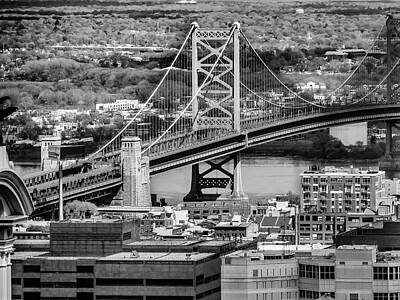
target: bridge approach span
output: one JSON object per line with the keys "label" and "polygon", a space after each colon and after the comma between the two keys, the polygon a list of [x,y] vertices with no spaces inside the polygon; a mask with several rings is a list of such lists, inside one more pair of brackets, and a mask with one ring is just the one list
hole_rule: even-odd
{"label": "bridge approach span", "polygon": [[316,114],[305,117],[304,116],[272,123],[264,126],[254,123],[255,130],[248,125],[248,130],[241,133],[234,133],[206,143],[203,142],[202,146],[195,145],[170,152],[155,154],[150,155],[150,174],[156,174],[176,168],[213,159],[243,150],[249,147],[299,134],[305,133],[334,126],[367,121],[392,120],[400,119],[400,105],[393,105],[383,104],[381,105],[360,107],[360,106],[344,110],[335,111]]}

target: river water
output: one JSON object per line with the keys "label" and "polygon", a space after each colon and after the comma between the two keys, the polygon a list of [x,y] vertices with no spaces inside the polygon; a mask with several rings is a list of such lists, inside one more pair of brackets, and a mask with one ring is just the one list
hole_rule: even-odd
{"label": "river water", "polygon": [[[267,195],[284,193],[291,191],[298,195],[300,191],[300,183],[299,174],[307,170],[312,166],[317,164],[321,166],[330,165],[346,167],[352,165],[355,167],[378,169],[378,163],[353,163],[344,161],[338,162],[319,162],[308,160],[285,157],[247,157],[242,160],[242,170],[243,188],[245,193],[258,198]],[[151,181],[151,189],[152,193],[173,197],[180,198],[187,194],[190,188],[191,174],[191,167],[187,166],[154,176]],[[213,171],[210,175],[217,177],[218,173]],[[206,168],[203,164],[203,170]],[[228,165],[231,170],[232,166]],[[221,190],[216,191],[221,192]]]}
{"label": "river water", "polygon": [[[352,164],[354,167],[371,168],[377,169],[379,164],[375,162],[371,163],[364,162],[360,163],[353,163],[344,161],[336,162],[319,162],[308,160],[285,157],[245,157],[242,161],[242,167],[243,189],[249,196],[253,196],[258,198],[267,195],[285,193],[289,191],[298,194],[300,190],[300,185],[299,174],[304,171],[308,170],[310,166],[318,164],[319,166],[331,165],[347,167]],[[191,167],[187,166],[156,175],[151,178],[151,191],[160,196],[177,200],[181,200],[183,196],[189,192],[191,179]],[[15,163],[15,169],[18,174],[28,174],[39,170],[39,165],[35,164],[26,164]],[[218,173],[214,171],[208,176],[218,177]],[[215,189],[209,192],[216,192],[220,193],[224,191]],[[393,175],[399,177],[400,174],[387,174],[392,177]],[[206,169],[206,165],[202,165],[201,170]],[[227,168],[231,170],[232,166],[228,164]]]}

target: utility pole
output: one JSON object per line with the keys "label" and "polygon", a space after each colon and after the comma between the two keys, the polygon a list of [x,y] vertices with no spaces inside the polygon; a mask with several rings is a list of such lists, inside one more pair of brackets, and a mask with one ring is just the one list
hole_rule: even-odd
{"label": "utility pole", "polygon": [[[59,171],[59,221],[62,221],[63,219],[63,190],[62,165],[60,157],[61,153],[59,153],[58,165]],[[61,152],[61,147],[60,150]]]}

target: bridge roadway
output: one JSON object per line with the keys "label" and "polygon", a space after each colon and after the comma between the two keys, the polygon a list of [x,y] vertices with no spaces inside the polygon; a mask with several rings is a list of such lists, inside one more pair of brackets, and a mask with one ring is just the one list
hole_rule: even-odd
{"label": "bridge roadway", "polygon": [[[121,178],[120,166],[103,166],[89,170],[84,170],[80,167],[74,166],[63,170],[63,197],[64,201],[75,200],[82,200],[84,201],[97,200],[97,204],[102,199],[111,198],[117,193],[122,183]],[[50,207],[58,204],[59,196],[59,174],[58,170],[53,170],[49,172],[37,172],[24,177],[23,180],[32,199],[35,209],[34,215],[38,215],[50,212]]]}
{"label": "bridge roadway", "polygon": [[384,104],[380,105],[374,105],[358,106],[348,109],[318,113],[305,117],[306,116],[297,117],[268,124],[264,121],[259,122],[256,118],[243,120],[241,133],[227,132],[223,135],[211,141],[202,141],[197,144],[191,140],[188,146],[183,142],[181,147],[173,151],[162,151],[161,147],[151,153],[150,158],[150,174],[152,175],[183,166],[205,161],[237,152],[249,147],[299,134],[335,126],[359,122],[385,120],[396,120],[400,119],[400,104]]}

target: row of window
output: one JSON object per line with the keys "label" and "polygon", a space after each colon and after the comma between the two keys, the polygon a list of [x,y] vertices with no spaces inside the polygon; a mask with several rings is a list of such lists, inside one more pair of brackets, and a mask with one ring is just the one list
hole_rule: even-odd
{"label": "row of window", "polygon": [[302,183],[306,184],[310,184],[311,182],[314,184],[330,182],[333,183],[340,183],[344,182],[348,184],[353,184],[351,183],[359,184],[363,183],[366,184],[371,182],[371,178],[369,177],[355,177],[349,178],[327,177],[315,177],[311,178],[307,177],[303,177],[302,179]]}
{"label": "row of window", "polygon": [[196,277],[196,285],[199,285],[208,283],[213,281],[218,280],[220,279],[221,275],[220,273],[210,276],[206,277],[204,277],[204,274],[197,276]]}
{"label": "row of window", "polygon": [[[335,218],[335,216],[323,215],[300,215],[299,217],[300,221],[310,221],[312,220],[314,222],[334,222]],[[343,216],[336,216],[336,221],[339,222],[343,222],[345,221],[345,217]]]}
{"label": "row of window", "polygon": [[[76,273],[93,273],[94,271],[94,266],[84,265],[77,265],[76,268]],[[40,271],[40,265],[24,265],[23,268],[24,273],[39,273]]]}
{"label": "row of window", "polygon": [[[23,295],[23,299],[36,300],[93,300],[94,298],[93,293],[87,292],[78,292],[75,297],[53,297],[55,296],[49,297],[42,297],[40,296],[40,292],[24,292]],[[12,298],[15,299],[21,299],[21,297],[13,294]]]}
{"label": "row of window", "polygon": [[299,297],[302,298],[313,299],[317,299],[320,297],[327,296],[331,296],[329,297],[335,298],[335,293],[333,292],[323,292],[313,291],[303,290],[299,290]]}
{"label": "row of window", "polygon": [[288,280],[271,280],[259,282],[260,281],[256,282],[255,281],[256,289],[273,289],[286,288],[297,287],[297,280],[295,279],[290,279]]}
{"label": "row of window", "polygon": [[399,300],[399,293],[374,293],[374,300]]}
{"label": "row of window", "polygon": [[215,293],[219,293],[221,292],[221,288],[219,287],[212,289],[196,295],[196,299],[201,299],[208,296],[213,294]]}
{"label": "row of window", "polygon": [[294,276],[296,275],[296,271],[292,266],[289,271],[289,268],[280,268],[276,270],[274,268],[271,270],[268,269],[264,270],[264,275],[262,269],[258,270],[259,269],[254,269],[253,272],[253,277],[263,277],[263,275],[265,276],[264,277],[283,276]]}
{"label": "row of window", "polygon": [[[97,286],[144,286],[142,285],[151,286],[193,286],[193,279],[145,279],[145,281],[142,279],[111,278],[99,278],[95,280]],[[24,278],[24,287],[29,288],[77,288],[94,288],[94,280],[91,278],[77,278],[77,282],[41,282],[39,278]],[[199,284],[206,283],[216,280],[220,279],[220,273],[212,276],[204,278]],[[13,284],[19,284],[22,282],[17,278],[13,278],[12,281]]]}
{"label": "row of window", "polygon": [[373,270],[373,278],[377,280],[396,280],[400,279],[400,267],[398,266],[393,266],[389,267],[385,266],[383,267],[374,267]]}
{"label": "row of window", "polygon": [[307,278],[322,279],[334,279],[335,277],[335,267],[333,266],[325,266],[311,265],[299,264],[299,277]]}
{"label": "row of window", "polygon": [[298,299],[297,295],[297,291],[291,291],[287,292],[272,292],[268,293],[256,294],[256,300],[267,300],[286,299]]}

